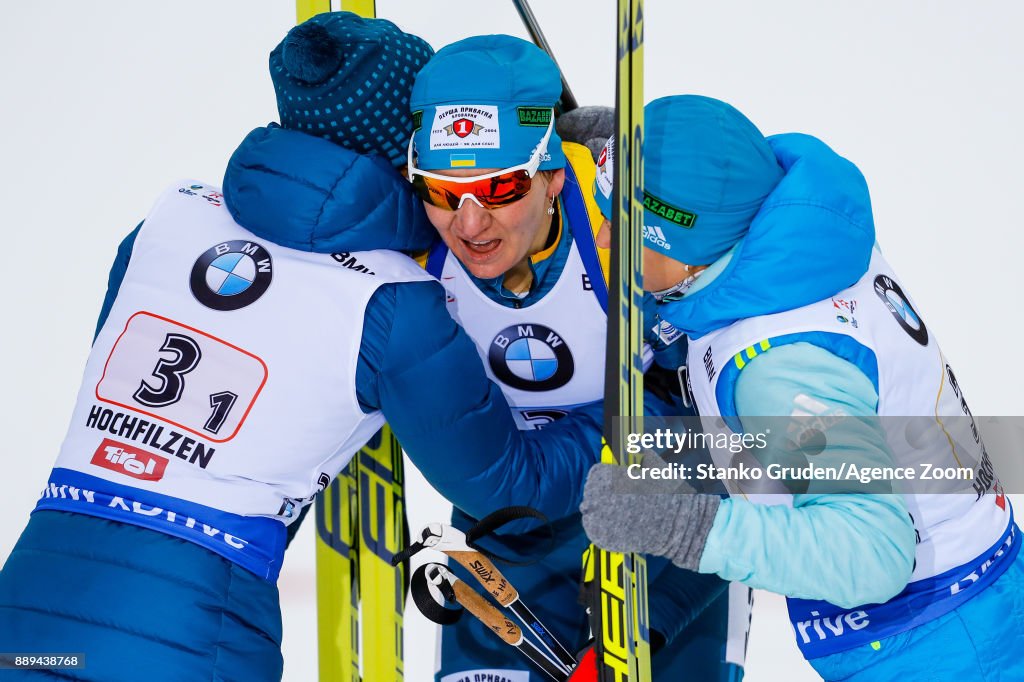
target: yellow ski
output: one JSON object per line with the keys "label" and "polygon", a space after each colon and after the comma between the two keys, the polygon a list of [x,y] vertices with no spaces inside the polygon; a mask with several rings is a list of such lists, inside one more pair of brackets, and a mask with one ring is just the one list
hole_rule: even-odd
{"label": "yellow ski", "polygon": [[[400,682],[403,678],[403,616],[406,592],[404,567],[391,567],[390,558],[404,547],[406,531],[402,450],[386,425],[356,456],[350,464],[316,501],[317,538],[316,545],[319,678],[323,682],[358,682],[362,679],[385,682]],[[298,24],[317,14],[332,11],[331,0],[295,0]],[[341,0],[339,9],[353,12],[366,17],[376,17],[375,0]],[[360,662],[360,632],[362,636],[363,657]]]}
{"label": "yellow ski", "polygon": [[[621,433],[633,429],[633,420],[643,415],[642,322],[643,130],[643,0],[617,0],[616,154],[609,300],[605,428],[601,461],[626,465],[635,459],[626,453]],[[584,576],[588,589],[600,682],[651,682],[646,562],[641,555],[607,552],[591,545],[585,557]]]}

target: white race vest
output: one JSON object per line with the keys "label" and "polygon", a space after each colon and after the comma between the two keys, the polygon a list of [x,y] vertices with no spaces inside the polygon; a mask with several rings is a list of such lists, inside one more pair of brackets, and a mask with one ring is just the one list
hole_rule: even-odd
{"label": "white race vest", "polygon": [[288,249],[252,235],[232,220],[217,189],[195,181],[173,186],[159,198],[137,235],[129,264],[112,309],[93,346],[67,436],[39,508],[75,511],[142,525],[195,541],[272,580],[279,571],[285,528],[385,421],[379,412],[364,414],[357,401],[355,375],[367,301],[383,283],[430,279],[410,258],[389,251],[319,254]]}
{"label": "white race vest", "polygon": [[[1013,544],[1010,501],[993,485],[995,476],[981,442],[963,433],[965,424],[974,424],[954,375],[932,335],[879,251],[875,249],[867,272],[856,284],[828,299],[793,310],[741,320],[689,343],[690,388],[708,433],[729,433],[736,424],[732,394],[736,377],[743,367],[760,353],[787,343],[805,342],[820,346],[860,367],[878,389],[878,413],[881,417],[932,416],[943,429],[929,429],[930,435],[956,430],[955,438],[942,437],[909,445],[907,436],[886,428],[886,436],[895,466],[918,469],[923,460],[941,467],[957,467],[961,461],[980,462],[975,478],[982,494],[908,494],[904,497],[919,537],[913,575],[908,589],[885,606],[898,602],[906,593],[927,592],[931,602],[961,595],[977,581],[979,565],[984,564],[983,573]],[[885,636],[889,616],[898,621],[901,616],[894,607],[891,614],[833,609],[828,615],[851,617],[857,626],[873,619],[873,627],[814,626],[808,612],[819,618],[830,605],[791,599],[790,612],[798,631],[798,642],[808,657],[829,653]],[[769,504],[792,504],[792,496],[776,494],[745,494],[750,501]],[[730,466],[731,454],[711,450],[717,466]],[[904,608],[902,626],[910,618]]]}
{"label": "white race vest", "polygon": [[[587,273],[575,239],[558,281],[542,299],[527,307],[511,308],[492,301],[476,286],[459,261],[448,251],[439,279],[447,292],[447,305],[452,317],[463,327],[475,344],[489,376],[501,388],[515,415],[520,429],[540,428],[560,418],[577,405],[601,399],[604,391],[606,315],[592,288],[592,277],[604,277],[601,273]],[[577,229],[590,229],[588,224]]]}

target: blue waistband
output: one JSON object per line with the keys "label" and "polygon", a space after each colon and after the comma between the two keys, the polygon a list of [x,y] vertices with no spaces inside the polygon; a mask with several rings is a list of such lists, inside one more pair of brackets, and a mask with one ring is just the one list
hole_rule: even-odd
{"label": "blue waistband", "polygon": [[1012,516],[1007,528],[998,541],[974,560],[933,577],[911,583],[899,594],[884,604],[871,604],[852,609],[844,609],[824,601],[788,598],[789,618],[795,631],[798,646],[808,660],[844,651],[906,631],[946,614],[960,606],[998,579],[1012,563],[1020,550],[1019,533]]}
{"label": "blue waistband", "polygon": [[270,518],[241,516],[202,505],[115,483],[66,468],[55,468],[35,509],[81,513],[139,526],[184,539],[204,547],[270,582],[276,582],[279,575],[286,543],[286,529],[283,523]]}

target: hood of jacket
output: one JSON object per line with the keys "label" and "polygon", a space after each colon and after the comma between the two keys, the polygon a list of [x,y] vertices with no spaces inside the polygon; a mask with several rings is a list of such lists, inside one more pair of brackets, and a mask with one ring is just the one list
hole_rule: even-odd
{"label": "hood of jacket", "polygon": [[767,138],[785,175],[762,205],[751,225],[748,233],[732,252],[728,264],[709,284],[684,298],[660,306],[660,316],[695,339],[745,318],[790,310],[822,300],[852,285],[866,272],[876,238],[867,183],[857,167],[816,138],[801,134],[783,134]]}

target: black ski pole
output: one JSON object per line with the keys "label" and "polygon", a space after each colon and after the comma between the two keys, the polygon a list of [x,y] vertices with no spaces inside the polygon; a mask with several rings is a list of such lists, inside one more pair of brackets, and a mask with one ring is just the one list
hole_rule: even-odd
{"label": "black ski pole", "polygon": [[561,75],[562,93],[556,107],[558,114],[565,113],[577,108],[578,104],[572,92],[564,73],[558,63],[550,46],[539,26],[537,19],[529,5],[527,0],[512,0],[514,5],[533,42],[547,53],[558,67]]}
{"label": "black ski pole", "polygon": [[522,600],[517,590],[502,574],[490,559],[476,548],[469,545],[465,533],[453,527],[435,523],[424,527],[419,536],[403,553],[396,555],[394,560],[404,560],[424,548],[430,548],[443,553],[460,564],[475,577],[484,589],[488,591],[499,605],[510,610],[537,638],[543,648],[568,671],[576,664],[575,658]]}
{"label": "black ski pole", "polygon": [[[492,605],[481,595],[451,573],[445,566],[438,564],[428,564],[423,567],[425,580],[434,585],[446,600],[457,603],[472,614],[500,638],[511,646],[515,647],[540,669],[557,682],[564,682],[571,671],[536,646],[533,642],[525,637],[521,628]],[[418,605],[423,599],[417,599]]]}

